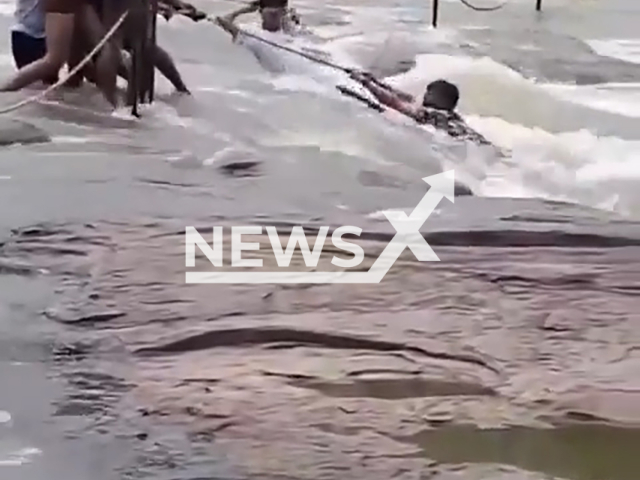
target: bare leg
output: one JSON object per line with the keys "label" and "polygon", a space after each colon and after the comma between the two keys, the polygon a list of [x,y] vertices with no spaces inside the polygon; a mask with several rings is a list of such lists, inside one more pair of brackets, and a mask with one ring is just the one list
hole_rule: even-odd
{"label": "bare leg", "polygon": [[[107,11],[104,15],[105,18],[101,18],[92,6],[86,6],[89,10],[80,15],[82,23],[76,22],[76,26],[79,30],[84,46],[82,58],[101,41],[104,36],[117,20],[111,12],[112,5],[107,4]],[[128,69],[127,64],[122,55],[118,54],[122,52],[122,33],[124,26],[115,32],[108,43],[108,48],[112,50],[111,55],[116,56],[117,66],[117,74],[126,80],[128,79]],[[90,61],[85,77],[89,80],[95,83],[95,67]],[[121,15],[122,11],[115,10]],[[126,19],[124,24],[127,24]]]}
{"label": "bare leg", "polygon": [[73,34],[74,22],[74,13],[59,13],[47,12],[45,18],[45,28],[47,51],[46,55],[42,58],[28,65],[21,69],[9,80],[0,87],[0,91],[16,91],[26,87],[37,81],[44,80],[58,74],[63,65],[67,62],[70,52],[70,47]]}
{"label": "bare leg", "polygon": [[[172,84],[178,92],[190,94],[190,92],[184,82],[173,60],[168,52],[158,45],[156,44],[154,51],[154,65]],[[124,32],[124,36],[128,39],[134,37],[136,28],[140,28],[138,23],[142,21],[140,18],[133,17],[128,19]],[[128,81],[128,75],[126,78]]]}
{"label": "bare leg", "polygon": [[[103,0],[104,4],[102,15],[99,19],[103,26],[104,31],[109,30],[118,20],[123,13],[127,10],[128,2],[124,2],[121,0]],[[132,13],[130,12],[120,28],[116,32],[110,42],[117,53],[123,49],[123,35],[128,29],[131,22]]]}
{"label": "bare leg", "polygon": [[[86,42],[83,34],[80,15],[75,16],[74,32],[68,64],[69,71],[73,70],[82,60],[88,52]],[[66,84],[68,86],[72,88],[77,88],[84,82],[86,67],[71,77],[70,77]]]}
{"label": "bare leg", "polygon": [[169,53],[156,44],[154,53],[155,55],[154,62],[157,69],[171,82],[178,92],[190,94],[190,92],[183,81],[183,80]]}
{"label": "bare leg", "polygon": [[[117,106],[117,91],[116,84],[117,72],[119,64],[116,46],[112,42],[108,42],[100,52],[95,62],[95,82],[103,93],[105,97],[113,106]],[[106,33],[106,30],[103,25],[92,6],[85,5],[77,12],[80,15],[79,22],[83,35],[86,40],[91,49],[100,42]]]}

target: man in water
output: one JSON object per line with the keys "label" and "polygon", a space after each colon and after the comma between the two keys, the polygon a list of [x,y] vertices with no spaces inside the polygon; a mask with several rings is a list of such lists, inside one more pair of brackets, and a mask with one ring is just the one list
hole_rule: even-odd
{"label": "man in water", "polygon": [[236,19],[242,15],[256,12],[260,12],[261,22],[261,27],[264,31],[273,32],[283,32],[289,34],[294,34],[301,26],[300,18],[294,9],[288,7],[288,0],[255,0],[247,6],[243,7],[236,11],[223,17],[217,17],[216,20],[218,24],[235,38],[238,33],[238,29],[235,24]]}
{"label": "man in water", "polygon": [[284,73],[286,69],[282,54],[272,46],[249,33],[242,30],[236,25],[236,20],[242,15],[259,11],[261,19],[261,27],[260,38],[264,38],[268,42],[280,45],[293,39],[283,34],[286,15],[286,0],[256,0],[249,5],[233,12],[223,17],[216,17],[216,23],[232,36],[235,43],[244,47],[251,51],[263,68],[273,73]]}
{"label": "man in water", "polygon": [[357,81],[361,83],[383,104],[413,119],[419,124],[431,125],[437,129],[444,131],[453,138],[468,140],[479,145],[492,145],[485,137],[469,127],[455,110],[459,100],[459,90],[457,86],[445,80],[437,80],[428,84],[421,105],[416,105],[414,97],[408,93],[400,91],[378,81],[371,75],[365,72],[353,72],[351,76]]}
{"label": "man in water", "polygon": [[[235,43],[244,47],[251,51],[263,68],[273,73],[283,73],[288,70],[287,66],[297,68],[287,60],[291,54],[283,54],[282,50],[273,45],[282,46],[295,40],[295,35],[302,32],[297,15],[293,10],[289,8],[287,0],[257,0],[248,5],[226,16],[216,18],[216,23],[231,35]],[[261,23],[261,29],[258,36],[244,29],[240,29],[236,24],[237,18],[245,14],[256,12],[260,13]],[[313,51],[305,53],[312,54],[317,53]]]}

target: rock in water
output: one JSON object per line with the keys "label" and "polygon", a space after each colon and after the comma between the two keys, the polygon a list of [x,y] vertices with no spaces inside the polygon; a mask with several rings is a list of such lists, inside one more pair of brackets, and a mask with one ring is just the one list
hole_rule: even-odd
{"label": "rock in water", "polygon": [[470,187],[465,184],[456,181],[454,185],[454,196],[458,197],[459,196],[474,196],[473,192]]}
{"label": "rock in water", "polygon": [[21,121],[13,119],[0,119],[0,146],[6,146],[16,144],[21,144],[44,143],[51,141],[51,139],[45,131],[31,124]]}

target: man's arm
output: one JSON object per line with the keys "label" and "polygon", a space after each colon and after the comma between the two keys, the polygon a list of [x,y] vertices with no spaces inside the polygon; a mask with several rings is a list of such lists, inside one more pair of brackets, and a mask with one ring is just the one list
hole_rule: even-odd
{"label": "man's arm", "polygon": [[235,39],[239,33],[239,29],[235,24],[235,22],[239,16],[249,13],[253,13],[259,9],[259,1],[254,1],[249,5],[241,8],[225,16],[221,17],[216,17],[216,23],[222,28],[226,31]]}
{"label": "man's arm", "polygon": [[377,80],[372,78],[373,82],[378,86],[388,91],[396,96],[404,102],[414,103],[414,97],[408,93],[394,88],[387,84],[381,82]]}
{"label": "man's arm", "polygon": [[404,92],[400,92],[386,86],[381,86],[373,78],[362,76],[356,79],[362,83],[382,104],[416,120],[418,115],[418,109],[412,104],[413,97]]}
{"label": "man's arm", "polygon": [[356,70],[352,75],[355,79],[363,83],[366,79],[367,83],[375,84],[377,86],[388,91],[396,96],[403,101],[413,103],[415,99],[410,94],[395,88],[377,79],[370,73],[365,71],[361,72]]}

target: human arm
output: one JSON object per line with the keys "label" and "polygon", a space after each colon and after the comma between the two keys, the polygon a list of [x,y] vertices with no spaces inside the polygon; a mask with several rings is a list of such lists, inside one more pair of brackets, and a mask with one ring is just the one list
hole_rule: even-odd
{"label": "human arm", "polygon": [[226,31],[235,39],[239,33],[239,29],[235,24],[235,22],[239,16],[257,11],[259,8],[259,1],[254,1],[249,5],[241,8],[225,16],[221,17],[216,17],[216,23],[222,28]]}
{"label": "human arm", "polygon": [[395,95],[403,101],[413,103],[415,99],[414,97],[406,92],[402,91],[391,86],[375,78],[371,73],[364,71],[354,71],[351,76],[363,83],[363,79],[380,87]]}
{"label": "human arm", "polygon": [[196,22],[209,18],[205,12],[199,10],[191,4],[181,0],[158,0],[158,13],[164,17],[167,21],[171,19],[175,13],[177,14],[185,16]]}
{"label": "human arm", "polygon": [[395,89],[387,85],[381,85],[381,86],[394,94],[404,102],[413,103],[415,99],[414,98],[414,97],[406,92],[404,92],[400,90]]}
{"label": "human arm", "polygon": [[358,81],[373,94],[380,103],[405,115],[415,119],[418,115],[418,110],[413,104],[413,97],[407,93],[399,91],[385,84],[382,84],[370,75],[358,72],[352,74],[352,78]]}
{"label": "human arm", "polygon": [[387,84],[379,81],[375,78],[371,77],[372,82],[379,87],[388,91],[396,96],[401,100],[405,102],[412,103],[415,101],[414,97],[408,93],[394,88]]}

